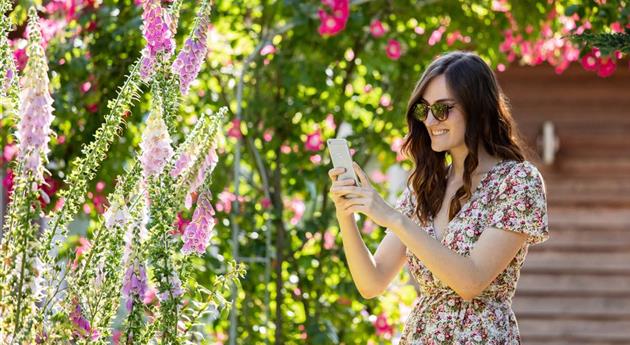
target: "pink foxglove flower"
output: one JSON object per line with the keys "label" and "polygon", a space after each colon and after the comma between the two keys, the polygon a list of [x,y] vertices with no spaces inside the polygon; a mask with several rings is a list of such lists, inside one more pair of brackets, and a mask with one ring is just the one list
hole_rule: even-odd
{"label": "pink foxglove flower", "polygon": [[185,42],[183,48],[173,63],[172,68],[173,73],[178,74],[180,81],[180,90],[182,94],[187,94],[190,84],[197,76],[207,53],[207,32],[209,27],[208,16],[205,10],[203,9],[198,13],[197,22],[192,34]]}
{"label": "pink foxglove flower", "polygon": [[123,278],[123,287],[122,294],[126,301],[126,307],[128,311],[132,311],[134,296],[142,301],[148,288],[146,269],[144,264],[135,259],[127,268]]}
{"label": "pink foxglove flower", "polygon": [[29,58],[24,71],[23,84],[20,96],[20,111],[21,117],[16,134],[19,144],[19,157],[23,160],[26,170],[32,172],[38,184],[44,183],[42,158],[46,159],[49,150],[48,145],[51,132],[50,126],[54,117],[52,113],[53,109],[52,105],[53,101],[49,92],[48,66],[44,50],[41,44],[42,38],[36,14],[30,18],[28,25],[29,37],[27,52]]}
{"label": "pink foxglove flower", "polygon": [[197,207],[193,215],[191,222],[186,226],[182,239],[184,243],[181,251],[185,254],[195,253],[200,255],[204,254],[212,236],[212,231],[216,223],[215,218],[214,220],[215,211],[210,201],[211,193],[203,191],[199,196],[197,200]]}
{"label": "pink foxglove flower", "polygon": [[174,152],[171,146],[172,141],[169,134],[165,123],[162,116],[162,104],[158,96],[154,100],[153,109],[147,120],[147,125],[143,133],[140,145],[142,152],[140,159],[143,167],[143,171],[145,178],[158,175],[162,172],[169,159],[173,156]]}
{"label": "pink foxglove flower", "polygon": [[100,335],[97,329],[92,329],[90,323],[83,314],[82,309],[80,304],[75,299],[74,303],[76,308],[71,312],[70,317],[74,327],[73,333],[75,337],[84,338],[89,338],[92,340],[97,340]]}
{"label": "pink foxglove flower", "polygon": [[194,180],[192,181],[188,192],[185,200],[185,204],[186,208],[190,208],[192,205],[192,193],[196,191],[201,186],[208,176],[212,173],[218,162],[218,156],[216,151],[216,147],[213,146],[209,151],[201,165]]}
{"label": "pink foxglove flower", "polygon": [[181,282],[177,274],[173,272],[173,274],[169,277],[168,282],[170,289],[158,294],[159,301],[164,301],[170,298],[175,298],[182,295],[183,293]]}
{"label": "pink foxglove flower", "polygon": [[14,73],[13,69],[9,68],[8,68],[3,79],[2,85],[0,90],[1,92],[0,94],[4,95],[6,91],[9,87],[14,77]]}
{"label": "pink foxglove flower", "polygon": [[193,161],[192,162],[191,154],[187,152],[183,152],[177,160],[174,165],[170,173],[171,177],[176,177],[180,175],[183,171],[190,167]]}
{"label": "pink foxglove flower", "polygon": [[125,204],[121,204],[121,203],[117,201],[113,201],[110,206],[104,214],[105,222],[105,227],[110,230],[117,226],[122,227],[126,226],[130,221],[131,217],[128,209]]}
{"label": "pink foxglove flower", "polygon": [[174,51],[175,45],[172,33],[170,29],[170,17],[162,7],[159,0],[145,0],[143,3],[143,34],[147,42],[147,44],[142,53],[143,55],[140,68],[140,75],[146,81],[153,73],[155,64],[159,54],[163,54],[163,58],[169,58]]}

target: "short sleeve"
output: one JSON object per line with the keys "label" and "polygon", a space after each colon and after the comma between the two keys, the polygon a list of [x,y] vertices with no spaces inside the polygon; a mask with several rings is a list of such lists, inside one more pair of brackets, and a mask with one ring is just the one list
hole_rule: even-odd
{"label": "short sleeve", "polygon": [[[407,186],[404,190],[402,194],[397,198],[394,208],[395,210],[400,212],[410,218],[414,211],[415,204],[412,198],[413,194],[409,186]],[[392,231],[386,228],[385,233],[389,233]]]}
{"label": "short sleeve", "polygon": [[537,167],[526,161],[515,164],[499,184],[497,188],[497,193],[490,206],[491,210],[489,215],[490,221],[489,226],[505,230],[528,234],[527,243],[531,245],[544,242],[549,238],[548,227],[546,193],[543,179]]}

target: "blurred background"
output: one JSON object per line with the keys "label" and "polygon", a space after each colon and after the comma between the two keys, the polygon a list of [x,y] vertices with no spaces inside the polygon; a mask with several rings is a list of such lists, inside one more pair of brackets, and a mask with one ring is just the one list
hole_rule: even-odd
{"label": "blurred background", "polygon": [[[214,1],[207,60],[188,97],[181,101],[176,142],[182,141],[202,111],[228,105],[229,115],[212,187],[218,222],[210,251],[196,261],[197,281],[209,285],[211,274],[225,271],[225,259],[235,258],[247,264],[247,276],[228,298],[236,301],[233,309],[207,321],[204,331],[207,344],[395,344],[418,292],[404,269],[385,295],[367,301],[358,294],[347,269],[332,202],[328,199],[330,161],[324,145],[326,138],[345,137],[350,142],[354,159],[366,170],[382,195],[392,204],[402,190],[412,165],[398,152],[406,132],[405,110],[409,95],[425,67],[438,54],[452,50],[475,50],[496,72],[536,164],[544,175],[548,196],[551,240],[530,249],[513,302],[524,344],[630,344],[630,122],[629,5],[627,1],[528,1],[278,0]],[[103,121],[107,100],[112,99],[145,44],[140,30],[141,2],[130,0],[59,0],[38,2],[49,63],[57,137],[51,140],[48,186],[41,186],[53,197],[49,208],[57,207],[56,191],[63,187],[70,164]],[[106,196],[137,149],[150,102],[144,95],[127,118],[127,127],[95,179],[65,249],[70,257],[90,234],[97,216],[108,207]],[[2,196],[0,202],[3,215],[12,186],[12,172],[8,164],[15,156],[13,122],[0,120]],[[16,62],[23,69],[27,1],[18,0],[9,16],[17,24],[10,36]],[[358,224],[367,245],[373,252],[385,233],[362,215]],[[180,46],[193,21],[195,2],[184,2],[176,39]],[[182,211],[174,228],[180,232],[192,214]]]}

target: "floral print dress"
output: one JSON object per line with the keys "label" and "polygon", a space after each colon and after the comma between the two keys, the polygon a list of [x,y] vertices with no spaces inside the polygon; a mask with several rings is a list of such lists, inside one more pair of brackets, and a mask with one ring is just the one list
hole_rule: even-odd
{"label": "floral print dress", "polygon": [[[410,273],[420,286],[420,293],[405,324],[399,345],[454,344],[462,345],[475,344],[521,344],[517,322],[511,307],[511,302],[529,245],[539,243],[548,239],[545,189],[541,175],[534,165],[526,161],[504,160],[493,167],[482,179],[470,198],[450,222],[444,231],[441,241],[443,245],[460,254],[468,256],[484,229],[491,227],[528,234],[528,239],[505,270],[477,297],[469,301],[464,300],[449,287],[435,277],[410,250],[406,250],[407,262]],[[425,228],[414,214],[415,198],[408,187],[397,201],[396,208],[419,225],[421,229],[437,239],[431,218]]]}

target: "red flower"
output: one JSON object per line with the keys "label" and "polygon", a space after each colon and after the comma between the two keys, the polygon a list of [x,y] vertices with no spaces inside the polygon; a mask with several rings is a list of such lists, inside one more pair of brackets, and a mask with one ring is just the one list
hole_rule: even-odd
{"label": "red flower", "polygon": [[88,105],[87,104],[86,109],[87,111],[92,113],[96,113],[98,110],[98,105],[97,103],[93,103]]}
{"label": "red flower", "polygon": [[393,60],[397,60],[401,55],[401,44],[397,41],[393,39],[390,39],[387,44],[386,51],[388,58],[389,58]]}
{"label": "red flower", "polygon": [[4,146],[2,159],[0,159],[0,162],[4,162],[2,161],[8,162],[12,160],[16,155],[18,151],[18,149],[17,145],[13,144],[6,144],[8,145]]}
{"label": "red flower", "polygon": [[370,31],[373,36],[379,38],[377,37],[382,37],[385,33],[385,29],[380,21],[376,19],[375,19],[371,22],[370,27]]}
{"label": "red flower", "polygon": [[14,175],[12,170],[11,169],[7,169],[6,174],[2,181],[3,190],[5,191],[7,199],[8,198],[9,198],[13,189],[14,181]]}
{"label": "red flower", "polygon": [[182,235],[186,226],[191,222],[191,220],[184,218],[180,211],[177,215],[175,226],[175,228],[171,233],[171,234],[176,235]]}
{"label": "red flower", "polygon": [[374,323],[375,329],[376,327],[376,332],[378,335],[387,336],[391,336],[393,333],[393,327],[387,321],[386,315],[382,312],[377,318],[375,322]]}
{"label": "red flower", "polygon": [[607,57],[609,58],[603,58],[600,62],[600,66],[598,71],[597,72],[598,76],[602,77],[606,77],[611,76],[614,72],[616,68],[616,64],[613,58],[611,57]]}
{"label": "red flower", "polygon": [[272,203],[270,199],[268,198],[263,198],[261,201],[261,206],[265,209],[267,209],[271,207],[272,205]]}
{"label": "red flower", "polygon": [[594,51],[592,51],[583,56],[581,62],[584,69],[588,71],[595,71],[599,70],[600,65],[600,61],[597,58]]}
{"label": "red flower", "polygon": [[322,132],[318,129],[312,133],[307,135],[307,138],[305,144],[305,149],[308,151],[313,151],[315,152],[321,150],[323,147],[323,141],[321,133]]}
{"label": "red flower", "polygon": [[323,36],[331,36],[340,32],[345,28],[349,15],[349,0],[322,0],[322,3],[326,6],[330,8],[331,13],[321,9],[318,12],[320,20],[319,34]]}
{"label": "red flower", "polygon": [[242,122],[238,119],[233,119],[231,125],[231,126],[227,133],[227,136],[239,139],[242,138],[242,133],[240,129],[240,122]]}

